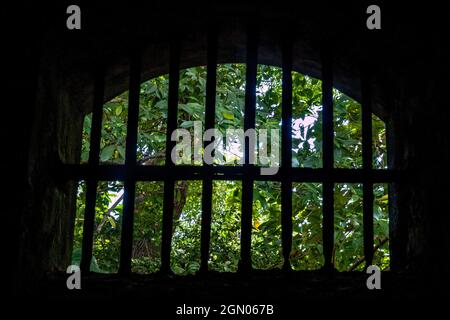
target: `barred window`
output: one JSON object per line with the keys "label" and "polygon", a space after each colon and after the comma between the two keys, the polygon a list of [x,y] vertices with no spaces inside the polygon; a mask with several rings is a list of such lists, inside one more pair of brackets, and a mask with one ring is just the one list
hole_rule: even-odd
{"label": "barred window", "polygon": [[[322,80],[294,71],[292,67],[292,47],[288,41],[282,43],[282,67],[257,64],[258,34],[249,33],[246,63],[217,64],[217,38],[215,34],[208,36],[208,65],[184,69],[180,68],[180,49],[176,40],[171,44],[170,73],[141,83],[141,59],[139,51],[131,54],[129,90],[107,102],[103,103],[104,67],[99,67],[97,71],[93,112],[85,117],[80,165],[70,165],[71,177],[79,181],[74,240],[73,259],[85,271],[113,273],[166,273],[187,274],[212,270],[226,272],[249,271],[253,269],[313,270],[317,269],[346,271],[361,270],[367,265],[376,264],[383,269],[389,269],[388,187],[393,178],[387,166],[386,133],[385,123],[372,113],[369,78],[362,72],[361,104],[333,87],[332,56],[324,54],[322,58]],[[251,129],[255,131],[255,140],[230,134]],[[217,144],[211,162],[205,161],[210,140]],[[205,130],[217,128],[215,139],[205,138]],[[172,134],[183,129],[184,138]],[[185,138],[189,141],[179,148],[179,142]],[[268,175],[261,168],[274,168]]]}

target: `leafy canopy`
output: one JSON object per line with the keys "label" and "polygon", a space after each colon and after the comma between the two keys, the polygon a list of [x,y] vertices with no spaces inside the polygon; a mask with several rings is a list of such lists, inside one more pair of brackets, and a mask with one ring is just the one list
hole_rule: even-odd
{"label": "leafy canopy", "polygon": [[[322,128],[321,81],[293,71],[292,166],[299,167],[320,168],[322,164]],[[240,222],[242,189],[240,181],[213,181],[213,211],[211,231],[210,268],[219,271],[236,271],[239,259]],[[293,183],[293,244],[290,259],[294,270],[317,269],[322,266],[322,185],[318,183]],[[171,258],[173,272],[180,274],[188,274],[199,270],[202,181],[177,181],[174,193],[174,223]],[[160,257],[164,182],[137,182],[132,263],[132,272],[143,273],[156,272],[160,266]],[[279,268],[283,262],[281,251],[281,187],[279,182],[255,181],[253,203],[252,264],[257,269]],[[164,165],[167,122],[168,76],[164,75],[141,83],[137,150],[138,160],[141,165]],[[335,184],[335,243],[333,259],[338,270],[361,270],[363,266],[362,204],[362,185],[348,184]],[[99,182],[95,221],[94,258],[91,270],[99,272],[116,272],[118,268],[122,211],[123,182]],[[334,142],[335,168],[362,168],[361,132],[361,107],[359,103],[339,91],[333,90],[335,138]],[[245,64],[224,64],[217,67],[216,127],[224,133],[227,128],[243,128],[245,89]],[[125,155],[128,91],[104,104],[100,162],[112,164],[123,164]],[[180,71],[178,115],[178,127],[193,131],[194,121],[204,121],[206,86],[206,67],[196,67]],[[257,76],[256,128],[280,128],[281,114],[282,69],[259,64]],[[389,267],[387,195],[387,184],[374,185],[374,229],[376,250],[374,262],[383,269]],[[386,169],[385,125],[381,120],[373,116],[373,168]],[[78,190],[77,212],[74,235],[74,262],[79,263],[86,187],[81,181]],[[88,162],[91,115],[86,115],[83,129],[81,163]]]}

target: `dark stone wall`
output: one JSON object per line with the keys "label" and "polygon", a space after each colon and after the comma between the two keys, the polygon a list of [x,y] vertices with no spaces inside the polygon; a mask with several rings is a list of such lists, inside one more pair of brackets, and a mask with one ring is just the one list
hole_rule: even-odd
{"label": "dark stone wall", "polygon": [[163,2],[153,5],[104,5],[86,4],[82,7],[83,23],[81,32],[65,30],[65,3],[57,3],[42,7],[33,6],[35,20],[30,20],[37,30],[25,37],[32,44],[29,55],[36,58],[29,65],[37,70],[36,89],[26,101],[33,102],[25,108],[32,116],[19,143],[25,147],[18,150],[22,155],[20,165],[25,174],[16,192],[23,196],[14,211],[18,246],[12,254],[19,286],[28,287],[49,272],[65,270],[70,260],[76,190],[74,183],[61,182],[54,170],[59,163],[78,163],[80,149],[80,138],[83,117],[92,107],[93,71],[96,64],[102,62],[107,64],[105,102],[128,88],[128,50],[137,44],[143,48],[143,80],[168,72],[168,34],[175,32],[185,34],[182,44],[182,67],[204,65],[206,60],[206,32],[210,22],[219,23],[222,29],[219,48],[219,63],[245,61],[245,22],[258,20],[262,29],[259,63],[281,65],[280,51],[276,49],[283,35],[294,38],[294,68],[300,72],[320,78],[320,52],[323,41],[328,40],[334,53],[335,87],[356,99],[360,99],[359,68],[362,61],[372,66],[373,78],[374,112],[387,123],[389,130],[390,168],[403,169],[410,180],[392,185],[390,193],[394,204],[391,209],[391,232],[392,266],[394,270],[431,271],[450,271],[450,217],[448,213],[448,187],[443,178],[448,172],[448,116],[449,52],[445,45],[449,38],[450,8],[404,6],[382,3],[382,31],[365,30],[365,3],[332,5],[322,0],[314,4],[290,4],[285,8],[260,5],[256,8],[246,4],[236,5],[217,4],[206,6],[188,4],[172,6]]}
{"label": "dark stone wall", "polygon": [[48,50],[42,54],[37,83],[37,91],[33,123],[31,127],[29,155],[29,161],[26,169],[28,175],[24,208],[20,223],[20,258],[19,273],[23,282],[30,284],[38,283],[45,272],[53,272],[64,269],[70,264],[71,256],[75,208],[76,194],[76,182],[67,182],[59,179],[57,170],[60,163],[78,163],[80,155],[80,140],[83,121],[83,115],[74,103],[73,92],[68,91],[66,83],[73,80],[70,73],[65,73],[62,65],[58,64],[59,58],[56,51]]}

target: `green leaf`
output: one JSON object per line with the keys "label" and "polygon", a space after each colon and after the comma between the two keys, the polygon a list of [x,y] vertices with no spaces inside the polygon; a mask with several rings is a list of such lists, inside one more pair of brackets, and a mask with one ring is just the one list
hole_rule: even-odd
{"label": "green leaf", "polygon": [[87,151],[83,151],[81,155],[81,162],[87,162],[89,157],[89,152]]}
{"label": "green leaf", "polygon": [[125,148],[122,146],[118,146],[117,149],[121,158],[124,159],[125,159],[126,155],[125,157]]}
{"label": "green leaf", "polygon": [[180,128],[189,128],[194,126],[194,121],[183,121],[180,126],[182,127]]}
{"label": "green leaf", "polygon": [[178,265],[174,265],[173,267],[172,265],[172,269],[175,274],[181,274],[185,273],[185,270],[179,266]]}
{"label": "green leaf", "polygon": [[120,116],[120,113],[121,115],[123,109],[122,105],[119,105],[115,110],[115,114],[116,116]]}
{"label": "green leaf", "polygon": [[268,207],[267,201],[266,200],[264,196],[259,192],[255,192],[254,195],[255,196],[255,200],[259,201],[262,207],[266,210]]}
{"label": "green leaf", "polygon": [[163,100],[158,101],[155,105],[154,107],[158,109],[167,109],[167,100],[163,99]]}
{"label": "green leaf", "polygon": [[304,89],[304,94],[309,98],[311,98],[313,94],[312,90],[308,88]]}
{"label": "green leaf", "polygon": [[226,112],[222,112],[224,118],[228,120],[234,120],[234,114],[230,113],[225,111]]}
{"label": "green leaf", "polygon": [[108,220],[112,228],[116,228],[116,221],[110,216],[109,215]]}
{"label": "green leaf", "polygon": [[192,115],[197,114],[201,114],[203,111],[203,107],[201,104],[197,103],[189,103],[185,104],[179,104],[179,108]]}
{"label": "green leaf", "polygon": [[112,156],[116,148],[116,146],[114,145],[108,145],[110,146],[106,146],[101,152],[100,159],[100,161],[105,162],[103,161],[108,161]]}
{"label": "green leaf", "polygon": [[[79,266],[80,264],[82,252],[81,248],[74,248],[72,254],[72,260],[71,264],[73,265],[77,265]],[[97,261],[97,259],[93,256],[91,260],[90,271],[100,273],[104,272],[99,268]]]}

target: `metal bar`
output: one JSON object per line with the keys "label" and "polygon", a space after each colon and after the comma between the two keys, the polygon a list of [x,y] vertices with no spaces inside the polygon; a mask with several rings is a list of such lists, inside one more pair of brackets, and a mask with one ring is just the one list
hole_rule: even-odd
{"label": "metal bar", "polygon": [[[181,180],[202,180],[205,175],[211,175],[213,180],[242,180],[246,176],[254,180],[263,181],[282,181],[286,177],[280,172],[274,175],[261,175],[258,167],[245,168],[242,166],[213,166],[209,167],[195,166],[183,166],[179,165],[169,169],[163,166],[140,166],[135,170],[136,181],[163,181],[170,178]],[[408,180],[408,171],[374,169],[368,172],[362,169],[349,169],[337,168],[332,170],[305,168],[291,168],[292,182],[312,182],[359,183],[371,182],[374,183],[389,183]],[[97,168],[92,169],[87,165],[82,165],[64,164],[58,171],[62,180],[88,180],[89,177],[96,176],[99,181],[116,181],[125,180],[127,175],[125,166],[121,165],[103,165]]]}
{"label": "metal bar", "polygon": [[130,58],[130,81],[128,111],[125,163],[126,177],[124,183],[124,199],[122,223],[120,262],[119,273],[123,275],[131,273],[131,264],[133,240],[134,207],[135,197],[135,187],[134,172],[136,165],[137,131],[138,127],[139,107],[140,92],[141,58],[139,51],[132,51]]}
{"label": "metal bar", "polygon": [[[104,75],[105,73],[104,66],[101,66],[95,71],[93,106],[91,131],[90,142],[90,146],[88,166],[91,170],[99,165],[100,144],[102,121],[103,108],[104,90]],[[98,181],[95,176],[88,176],[86,179],[86,201],[84,218],[83,231],[82,254],[80,266],[81,270],[86,273],[90,271],[90,266],[92,257],[93,243],[93,236],[95,216],[96,197]]]}
{"label": "metal bar", "polygon": [[292,76],[292,44],[289,39],[284,41],[282,49],[282,67],[283,71],[282,82],[282,171],[284,175],[281,188],[282,216],[281,220],[282,228],[282,249],[284,261],[283,270],[292,270],[289,259],[292,247],[292,182],[291,178],[292,158]]}
{"label": "metal bar", "polygon": [[[246,77],[244,131],[255,128],[256,93],[257,60],[258,38],[258,32],[254,26],[248,28],[247,35]],[[244,272],[250,271],[252,267],[251,258],[251,242],[252,220],[253,188],[253,178],[249,175],[245,174],[242,183],[242,201],[241,234],[241,259],[239,265],[239,271]],[[249,162],[255,147],[246,142],[244,151],[244,170],[249,172],[254,165]]]}
{"label": "metal bar", "polygon": [[209,250],[210,246],[211,230],[212,204],[212,195],[213,183],[211,178],[207,178],[203,180],[202,188],[203,186],[202,195],[202,210],[201,233],[201,245],[200,252],[201,256],[200,273],[206,273],[208,270]]}
{"label": "metal bar", "polygon": [[[171,41],[170,48],[169,84],[168,113],[168,117],[166,139],[166,156],[165,169],[170,170],[175,167],[171,157],[171,151],[175,145],[174,141],[171,141],[171,134],[176,129],[177,123],[178,94],[180,62],[180,46],[178,38]],[[165,181],[164,188],[164,199],[163,212],[162,233],[161,256],[161,273],[171,273],[170,260],[171,246],[173,223],[174,194],[175,178],[173,175],[169,175]]]}
{"label": "metal bar", "polygon": [[[208,35],[207,66],[206,98],[205,113],[205,130],[213,129],[215,125],[215,114],[216,92],[217,64],[217,39],[218,35],[216,30],[212,27]],[[201,243],[201,259],[200,272],[206,272],[208,268],[209,253],[211,233],[212,205],[212,193],[213,185],[211,175],[206,175],[203,180],[202,201]],[[209,165],[205,162],[203,162],[205,166]],[[205,148],[207,144],[205,141]]]}
{"label": "metal bar", "polygon": [[241,220],[241,241],[240,245],[241,251],[241,258],[238,268],[240,272],[246,272],[250,271],[252,267],[251,256],[251,242],[252,220],[253,191],[254,184],[252,179],[244,178],[242,182],[242,202],[241,213],[242,211]]}
{"label": "metal bar", "polygon": [[[361,83],[361,92],[362,100],[361,98],[362,116],[362,143],[363,165],[363,170],[369,173],[372,169],[372,118],[371,95],[369,74],[367,69],[362,68]],[[374,197],[373,192],[373,182],[365,182],[363,185],[363,226],[364,248],[364,252],[366,267],[372,264],[374,252],[374,242],[373,219],[373,201]]]}
{"label": "metal bar", "polygon": [[[322,114],[323,138],[323,168],[326,170],[332,170],[334,166],[334,139],[333,116],[333,80],[332,59],[331,48],[328,44],[323,46],[322,51],[322,100],[323,110]],[[325,181],[323,184],[323,241],[324,263],[324,270],[333,270],[334,228],[334,181]]]}
{"label": "metal bar", "polygon": [[167,179],[164,183],[164,196],[163,211],[162,232],[161,255],[161,267],[160,271],[164,274],[171,273],[170,259],[173,221],[174,197],[175,181],[172,179]]}

